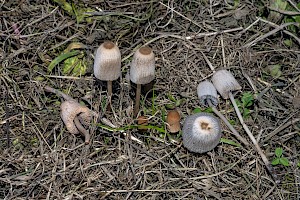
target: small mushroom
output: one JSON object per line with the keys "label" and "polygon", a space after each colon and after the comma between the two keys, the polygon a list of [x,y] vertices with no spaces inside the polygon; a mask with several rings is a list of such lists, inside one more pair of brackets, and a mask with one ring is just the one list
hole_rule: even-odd
{"label": "small mushroom", "polygon": [[175,133],[179,132],[181,128],[180,127],[180,116],[179,112],[175,110],[172,110],[168,112],[167,116],[166,121],[168,125],[168,129],[170,133]]}
{"label": "small mushroom", "polygon": [[201,104],[207,107],[207,106],[211,106],[209,104],[209,100],[213,106],[217,106],[218,104],[217,92],[215,87],[214,86],[211,82],[206,80],[200,83],[199,84],[197,88],[197,93]]}
{"label": "small mushroom", "polygon": [[81,105],[77,102],[73,100],[67,100],[69,101],[64,101],[61,105],[61,117],[67,129],[70,133],[75,134],[81,133],[85,138],[85,143],[88,144],[90,140],[90,136],[88,132],[82,125],[89,125],[92,118],[92,113],[89,108],[86,107]]}
{"label": "small mushroom", "polygon": [[137,120],[138,124],[137,122],[138,126],[139,124],[138,128],[141,132],[145,132],[148,128],[147,129],[148,122],[148,118],[145,116],[142,115],[138,117]]}
{"label": "small mushroom", "polygon": [[99,48],[98,48],[95,56],[94,67],[94,74],[96,78],[103,81],[107,81],[108,95],[108,96],[111,101],[112,91],[112,81],[113,81],[119,78],[121,74],[121,54],[119,49],[117,45],[110,41],[105,41],[107,42],[102,43]]}
{"label": "small mushroom", "polygon": [[213,84],[209,81],[204,81],[198,84],[197,91],[198,97],[200,101],[200,104],[207,107],[211,107],[214,113],[223,120],[223,121],[232,132],[233,136],[234,135],[242,142],[247,146],[249,145],[249,144],[246,139],[244,139],[228,121],[217,109],[216,107],[218,104],[219,103],[217,97],[217,91]]}
{"label": "small mushroom", "polygon": [[226,70],[220,70],[216,72],[215,72],[212,78],[213,85],[214,85],[217,90],[225,100],[229,98],[229,93],[231,93],[233,91],[240,90],[242,89],[240,85],[234,77],[231,72],[230,72]]}
{"label": "small mushroom", "polygon": [[221,133],[221,128],[220,123],[218,119],[212,115],[207,113],[196,113],[186,118],[183,127],[183,144],[189,151],[197,153],[204,153],[211,150],[217,146],[220,140],[222,134]]}
{"label": "small mushroom", "polygon": [[136,100],[134,108],[134,116],[138,116],[137,115],[139,109],[141,90],[141,85],[149,83],[153,80],[154,80],[155,74],[155,57],[153,52],[151,48],[147,46],[144,46],[137,50],[134,55],[131,63],[130,70],[130,79],[133,83],[137,84],[136,95]]}
{"label": "small mushroom", "polygon": [[229,71],[225,70],[220,70],[216,72],[215,72],[212,78],[212,81],[214,85],[223,98],[226,99],[230,98],[238,117],[245,131],[251,140],[254,145],[256,149],[256,150],[261,157],[267,169],[272,176],[275,181],[277,182],[279,181],[276,174],[275,174],[272,166],[260,147],[256,139],[253,135],[253,134],[245,123],[233,96],[232,91],[240,90],[242,88],[234,77]]}

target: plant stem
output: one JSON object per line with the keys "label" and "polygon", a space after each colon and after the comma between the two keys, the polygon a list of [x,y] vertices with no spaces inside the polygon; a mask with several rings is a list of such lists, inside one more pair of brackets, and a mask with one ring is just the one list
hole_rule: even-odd
{"label": "plant stem", "polygon": [[207,101],[209,105],[212,109],[215,114],[220,118],[221,118],[226,125],[231,131],[234,136],[247,146],[249,146],[249,144],[247,140],[240,135],[237,131],[228,121],[216,108],[214,105],[213,107],[213,105],[209,99]]}
{"label": "plant stem", "polygon": [[88,131],[83,127],[79,120],[77,116],[76,116],[74,120],[74,122],[76,126],[79,131],[85,138],[85,144],[89,144],[90,140],[90,135]]}
{"label": "plant stem", "polygon": [[240,112],[233,96],[231,92],[229,92],[229,96],[232,103],[239,119],[239,120],[243,127],[246,132],[254,145],[258,153],[262,159],[267,169],[276,183],[279,183],[280,181],[275,173],[273,168],[271,164],[264,153],[263,153],[262,149],[261,149],[252,133],[248,127],[244,122],[243,118]]}
{"label": "plant stem", "polygon": [[138,113],[139,109],[140,102],[141,90],[141,84],[137,84],[136,95],[136,97],[134,109],[134,117],[136,117]]}

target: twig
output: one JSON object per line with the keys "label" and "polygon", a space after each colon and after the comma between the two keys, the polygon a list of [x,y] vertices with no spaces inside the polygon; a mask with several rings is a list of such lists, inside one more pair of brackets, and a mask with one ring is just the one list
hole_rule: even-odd
{"label": "twig", "polygon": [[285,129],[289,126],[300,121],[300,118],[295,118],[297,119],[292,119],[292,120],[284,124],[283,124],[277,128],[266,137],[263,141],[264,142],[268,141],[269,140],[278,133]]}
{"label": "twig", "polygon": [[267,169],[276,183],[279,183],[280,181],[275,173],[273,168],[266,156],[263,152],[255,138],[252,133],[249,129],[247,125],[245,124],[242,116],[237,105],[233,96],[231,92],[229,92],[229,96],[232,103],[239,119],[239,120],[243,127],[246,132],[254,145],[258,153],[262,159]]}
{"label": "twig", "polygon": [[[292,22],[288,22],[290,23],[285,23],[281,25],[280,26],[276,25],[276,28],[273,30],[255,39],[251,42],[248,43],[243,46],[244,47],[250,47],[254,45],[258,42],[276,33],[281,30],[290,25],[296,25],[297,27],[298,23]],[[295,36],[289,32],[289,35],[295,38],[299,43],[300,45],[300,40]],[[260,18],[257,19],[261,19],[259,20],[264,21],[268,23],[269,22]],[[271,24],[270,22],[269,24]]]}

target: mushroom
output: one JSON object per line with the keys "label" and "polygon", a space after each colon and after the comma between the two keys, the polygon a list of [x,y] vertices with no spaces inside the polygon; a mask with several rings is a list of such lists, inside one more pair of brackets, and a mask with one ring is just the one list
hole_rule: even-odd
{"label": "mushroom", "polygon": [[85,143],[89,145],[90,140],[90,136],[88,132],[82,125],[82,124],[87,125],[89,125],[92,118],[92,114],[89,108],[86,107],[81,105],[77,102],[73,100],[67,100],[69,101],[64,101],[61,105],[61,117],[67,129],[70,133],[75,134],[81,133],[85,138]]}
{"label": "mushroom", "polygon": [[201,105],[208,107],[211,107],[214,113],[222,119],[223,121],[232,132],[233,136],[234,135],[242,142],[247,146],[249,146],[249,144],[236,130],[221,113],[217,110],[216,106],[218,105],[217,91],[213,84],[209,81],[208,82],[207,80],[200,83],[199,84],[197,88],[197,92]]}
{"label": "mushroom", "polygon": [[54,93],[58,96],[62,97],[66,100],[61,104],[61,117],[66,126],[68,131],[73,134],[77,134],[80,132],[85,138],[85,143],[89,145],[90,139],[90,135],[88,131],[82,126],[82,124],[87,125],[89,125],[93,116],[97,116],[97,114],[86,107],[81,105],[70,96],[58,90],[48,86],[44,86],[44,90],[48,92]]}
{"label": "mushroom", "polygon": [[220,140],[221,136],[221,128],[220,124],[219,119],[210,114],[206,113],[196,113],[186,118],[183,127],[183,144],[189,151],[197,153],[204,153],[211,150],[217,146]]}
{"label": "mushroom", "polygon": [[148,118],[145,116],[142,115],[138,117],[137,121],[138,125],[138,129],[142,132],[145,132],[148,128],[147,129],[148,122]]}
{"label": "mushroom", "polygon": [[119,49],[117,45],[110,41],[106,41],[100,45],[96,52],[94,64],[94,74],[96,78],[103,81],[107,81],[109,103],[111,106],[112,88],[112,81],[113,81],[119,78],[121,74],[121,54]]}
{"label": "mushroom", "polygon": [[255,138],[252,133],[248,127],[245,123],[233,96],[232,91],[240,90],[242,88],[234,77],[229,71],[225,70],[220,70],[216,72],[215,72],[212,78],[212,81],[217,90],[221,95],[224,99],[226,99],[230,98],[238,117],[240,122],[254,145],[258,153],[261,157],[267,169],[270,173],[276,182],[278,182],[277,176],[274,172],[273,168],[266,156],[263,152]]}
{"label": "mushroom", "polygon": [[175,133],[179,132],[181,128],[180,127],[180,116],[179,112],[175,110],[172,110],[168,112],[167,116],[166,121],[168,125],[168,129],[170,133]]}
{"label": "mushroom", "polygon": [[139,109],[141,90],[141,85],[149,83],[153,80],[154,80],[155,74],[155,57],[153,52],[151,48],[147,46],[145,46],[140,48],[135,52],[130,68],[130,79],[133,83],[137,84],[136,95],[136,97],[134,109],[134,116],[138,116],[137,115]]}

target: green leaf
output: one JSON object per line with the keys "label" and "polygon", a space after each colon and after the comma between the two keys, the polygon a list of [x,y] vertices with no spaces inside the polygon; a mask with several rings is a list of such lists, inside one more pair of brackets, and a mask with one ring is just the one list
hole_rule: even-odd
{"label": "green leaf", "polygon": [[271,164],[274,165],[278,165],[280,162],[280,158],[277,158],[273,159],[273,160]]}
{"label": "green leaf", "polygon": [[184,99],[180,99],[176,101],[175,104],[176,107],[180,106],[185,100]]}
{"label": "green leaf", "polygon": [[241,145],[231,140],[223,138],[221,138],[220,142],[234,146],[239,147],[241,147]]}
{"label": "green leaf", "polygon": [[195,113],[199,113],[202,112],[201,108],[196,108],[192,111],[195,115]]}
{"label": "green leaf", "polygon": [[209,108],[204,109],[203,112],[210,113],[214,112],[211,110],[213,109],[209,107]]}
{"label": "green leaf", "polygon": [[286,39],[282,42],[287,46],[290,47],[292,46],[292,40],[290,39]]}
{"label": "green leaf", "polygon": [[284,158],[280,158],[279,160],[280,164],[281,164],[285,166],[289,166],[289,162],[288,159],[283,157]]}
{"label": "green leaf", "polygon": [[57,65],[64,60],[71,57],[78,55],[81,52],[77,50],[74,51],[69,52],[65,53],[64,53],[60,55],[53,60],[52,61],[49,65],[48,67],[48,71],[51,72],[54,68]]}
{"label": "green leaf", "polygon": [[283,149],[281,148],[276,148],[275,150],[275,154],[277,158],[281,157],[283,152]]}
{"label": "green leaf", "polygon": [[299,169],[300,167],[300,160],[297,165],[298,167]]}
{"label": "green leaf", "polygon": [[253,103],[254,98],[252,94],[253,93],[248,92],[244,92],[246,93],[243,93],[243,95],[241,99],[243,107],[245,108],[251,106]]}
{"label": "green leaf", "polygon": [[249,117],[250,113],[250,110],[248,108],[244,108],[243,113],[243,117],[245,118]]}

